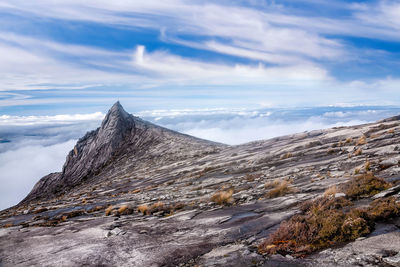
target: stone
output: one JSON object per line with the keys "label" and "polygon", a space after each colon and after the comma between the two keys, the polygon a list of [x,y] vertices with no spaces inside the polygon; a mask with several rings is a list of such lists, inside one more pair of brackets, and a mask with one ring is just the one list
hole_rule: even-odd
{"label": "stone", "polygon": [[[341,246],[319,251],[304,258],[278,255],[259,255],[256,247],[285,220],[300,212],[299,207],[303,202],[317,198],[330,186],[347,182],[354,173],[354,166],[364,165],[365,157],[348,157],[347,153],[328,154],[326,149],[350,137],[354,140],[380,124],[371,124],[328,129],[286,136],[234,146],[230,146],[196,138],[169,130],[128,114],[118,102],[110,110],[99,128],[88,133],[71,149],[62,172],[49,174],[41,179],[21,204],[0,212],[0,254],[0,265],[11,266],[25,265],[30,266],[80,266],[87,265],[110,266],[319,266],[368,266],[382,264],[381,258],[388,259],[387,264],[395,265],[400,241],[398,218],[376,224],[376,230],[369,235]],[[370,161],[376,175],[388,180],[390,174],[397,171],[397,167],[380,169],[377,163],[389,160],[395,165],[393,145],[400,143],[400,135],[384,135],[379,138],[368,138],[368,145],[363,146],[363,153]],[[276,180],[290,180],[293,191],[275,198],[265,197],[272,188],[264,188],[264,184]],[[367,205],[375,198],[390,196],[400,199],[400,189],[396,186],[369,198],[364,198],[360,203]],[[224,192],[228,195],[233,190],[232,200],[219,203],[211,200],[214,194]],[[133,214],[118,211],[124,204],[132,208]],[[283,151],[292,153],[290,159],[279,159]],[[74,214],[80,210],[79,216],[61,217],[66,214]],[[344,144],[342,150],[355,148],[348,144]],[[248,175],[255,175],[256,180],[246,179]],[[392,183],[396,185],[397,177],[390,177]],[[31,212],[26,212],[27,207],[37,207]],[[341,197],[346,195],[339,193],[334,197]],[[137,211],[139,206],[143,208],[142,212]]]}
{"label": "stone", "polygon": [[387,257],[383,258],[383,261],[393,266],[400,267],[400,253],[396,254],[396,255],[391,257]]}
{"label": "stone", "polygon": [[346,194],[344,193],[336,193],[335,196],[335,198],[346,197]]}
{"label": "stone", "polygon": [[372,198],[373,199],[377,199],[387,197],[395,194],[399,192],[400,192],[400,185],[399,185],[392,187],[386,190],[374,195]]}

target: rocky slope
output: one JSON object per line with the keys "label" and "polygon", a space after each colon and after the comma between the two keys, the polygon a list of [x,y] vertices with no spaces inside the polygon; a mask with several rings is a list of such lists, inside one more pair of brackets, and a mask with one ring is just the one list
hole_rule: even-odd
{"label": "rocky slope", "polygon": [[[370,124],[313,131],[235,146],[219,144],[177,133],[142,120],[125,112],[117,102],[110,110],[100,128],[85,135],[69,154],[61,173],[54,173],[42,178],[27,197],[18,206],[0,212],[0,266],[71,266],[80,265],[137,266],[300,266],[308,265],[339,266],[361,265],[366,266],[400,266],[400,222],[397,217],[378,223],[371,234],[346,244],[316,252],[304,258],[294,258],[289,255],[260,255],[256,247],[282,223],[299,212],[299,206],[306,201],[320,197],[327,188],[347,182],[357,174],[369,171],[391,183],[392,189],[376,198],[390,194],[400,199],[397,184],[400,179],[400,122],[398,117]],[[275,180],[286,181],[290,188],[285,194],[272,195],[270,185]],[[365,198],[356,205],[367,205],[373,199]]]}

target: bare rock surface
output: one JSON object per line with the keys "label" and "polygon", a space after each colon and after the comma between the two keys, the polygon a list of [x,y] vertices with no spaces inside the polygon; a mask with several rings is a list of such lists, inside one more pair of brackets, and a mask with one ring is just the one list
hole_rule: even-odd
{"label": "bare rock surface", "polygon": [[[324,250],[304,258],[296,259],[290,256],[258,254],[257,245],[278,227],[281,222],[298,213],[301,203],[321,196],[327,188],[347,182],[356,173],[364,173],[367,168],[395,185],[374,198],[381,198],[390,195],[399,198],[400,165],[400,121],[395,117],[375,123],[307,132],[234,146],[229,146],[203,140],[169,130],[144,121],[125,112],[117,102],[110,110],[99,128],[80,139],[68,155],[62,172],[47,175],[38,182],[30,193],[19,205],[0,212],[0,266],[237,266],[398,266],[400,247],[399,218],[378,225],[373,233],[359,240],[337,247]],[[271,196],[271,185],[276,180],[287,181],[291,188],[286,194]],[[214,196],[222,192],[227,198],[221,202]],[[344,194],[337,192],[338,198]]]}

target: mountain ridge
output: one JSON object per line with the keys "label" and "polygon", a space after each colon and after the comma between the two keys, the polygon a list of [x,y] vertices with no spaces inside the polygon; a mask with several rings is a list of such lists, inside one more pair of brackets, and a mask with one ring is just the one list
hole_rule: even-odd
{"label": "mountain ridge", "polygon": [[[358,208],[364,208],[375,201],[388,201],[388,195],[400,203],[400,121],[394,117],[374,123],[318,130],[231,146],[211,142],[174,132],[126,114],[116,102],[98,129],[85,135],[70,152],[62,173],[49,174],[37,183],[30,198],[16,206],[0,212],[0,265],[9,266],[37,265],[42,266],[100,265],[113,266],[319,266],[383,266],[398,266],[400,261],[400,216],[378,222],[368,235],[340,246],[322,250],[303,258],[281,255],[261,254],[256,248],[284,222],[300,214],[305,203],[327,197],[325,192],[333,192],[329,199],[344,199]],[[372,173],[392,187],[373,196],[354,201],[339,189],[361,175],[369,178]],[[92,158],[97,152],[107,155],[102,158]],[[278,188],[287,185],[286,191]],[[67,187],[65,180],[71,181]]]}
{"label": "mountain ridge", "polygon": [[118,100],[110,109],[103,120],[100,127],[95,130],[87,132],[83,137],[79,139],[74,147],[68,154],[61,173],[53,173],[45,176],[37,183],[29,194],[18,205],[45,197],[53,197],[59,193],[78,185],[83,181],[93,176],[113,160],[124,154],[129,153],[137,154],[139,156],[147,151],[150,147],[164,141],[162,132],[166,132],[179,138],[188,139],[192,142],[202,142],[216,145],[217,143],[182,134],[162,127],[134,116],[126,112]]}

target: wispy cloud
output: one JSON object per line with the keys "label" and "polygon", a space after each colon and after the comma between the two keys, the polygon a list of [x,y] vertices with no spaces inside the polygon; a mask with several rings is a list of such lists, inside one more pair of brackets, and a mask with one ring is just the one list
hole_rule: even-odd
{"label": "wispy cloud", "polygon": [[[363,3],[338,0],[328,2],[299,0],[293,3],[269,1],[182,1],[178,0],[145,2],[120,0],[114,1],[90,1],[64,0],[58,1],[42,0],[33,2],[3,0],[0,9],[5,15],[4,26],[0,26],[0,52],[3,56],[0,65],[0,91],[33,90],[91,90],[98,87],[104,91],[116,87],[134,91],[155,88],[173,89],[186,92],[190,86],[204,87],[213,86],[213,90],[226,91],[228,86],[250,90],[264,98],[259,102],[267,102],[281,94],[281,99],[270,101],[282,104],[288,101],[287,96],[295,92],[293,98],[303,94],[306,100],[314,99],[312,105],[317,105],[330,99],[334,102],[370,102],[381,97],[376,89],[395,88],[400,74],[396,69],[399,54],[392,48],[377,44],[377,40],[395,43],[399,41],[399,20],[397,14],[400,7],[396,1],[370,1]],[[29,103],[33,105],[57,99],[28,99],[0,100],[0,106]],[[100,43],[85,36],[104,30],[104,36]],[[384,102],[393,102],[398,95],[391,89]],[[360,37],[371,39],[370,43],[355,40]],[[70,33],[64,35],[57,27],[63,27]],[[35,25],[40,24],[45,30],[35,29]],[[368,95],[359,94],[367,89]],[[300,4],[307,4],[307,8],[302,8]],[[23,25],[19,20],[26,20]]]}
{"label": "wispy cloud", "polygon": [[187,59],[164,52],[146,53],[144,46],[137,46],[133,59],[133,65],[140,70],[144,70],[153,75],[161,75],[161,80],[165,82],[168,81],[178,83],[187,81],[199,84],[245,84],[249,85],[253,84],[284,83],[290,83],[302,81],[313,81],[328,80],[329,78],[325,70],[315,65],[306,65],[274,67],[266,67],[261,64],[254,66],[237,64],[233,66],[225,64],[202,62]]}

